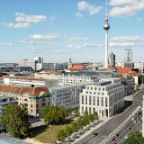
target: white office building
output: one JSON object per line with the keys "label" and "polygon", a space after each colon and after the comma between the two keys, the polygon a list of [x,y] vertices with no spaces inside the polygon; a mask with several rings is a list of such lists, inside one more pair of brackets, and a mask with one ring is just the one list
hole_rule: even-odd
{"label": "white office building", "polygon": [[3,76],[3,83],[7,85],[14,85],[29,86],[33,85],[38,86],[45,86],[46,84],[45,85],[45,80],[43,79],[33,77],[29,77],[28,75],[28,77],[22,76]]}
{"label": "white office building", "polygon": [[140,73],[141,71],[143,74],[144,70],[144,63],[142,62],[135,62],[134,65],[134,69],[138,69]]}
{"label": "white office building", "polygon": [[67,108],[71,108],[73,109],[79,107],[79,95],[84,87],[85,87],[85,84],[81,84],[77,85],[73,85],[58,87],[49,88],[50,94],[51,92],[51,105],[58,106],[60,107],[63,106]]}
{"label": "white office building", "polygon": [[93,83],[93,79],[92,81],[91,77],[83,75],[84,76],[69,75],[71,74],[67,75],[62,74],[60,80],[60,85],[69,85],[73,84],[88,83]]}
{"label": "white office building", "polygon": [[121,109],[123,108],[124,104],[124,87],[121,83],[120,79],[116,78],[111,78],[113,79],[102,79],[101,81],[91,85],[86,86],[85,89],[84,88],[81,94],[80,92],[80,115],[83,115],[86,111],[89,113],[94,113],[95,111],[97,112],[99,117],[102,118],[110,117],[111,116],[115,114]]}

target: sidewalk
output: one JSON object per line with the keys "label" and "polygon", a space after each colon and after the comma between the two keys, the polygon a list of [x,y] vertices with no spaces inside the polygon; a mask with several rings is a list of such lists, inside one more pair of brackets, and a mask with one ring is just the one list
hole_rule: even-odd
{"label": "sidewalk", "polygon": [[144,85],[140,85],[138,89],[139,89],[139,90],[135,92],[135,93],[128,96],[126,96],[125,95],[124,100],[129,101],[133,101],[134,98],[144,86]]}
{"label": "sidewalk", "polygon": [[101,119],[100,119],[98,123],[93,127],[90,128],[90,130],[88,130],[82,135],[80,135],[80,137],[74,140],[76,141],[72,142],[71,143],[71,144],[75,144],[79,142],[80,140],[84,139],[84,138],[95,130],[97,129],[104,124],[109,121],[112,117],[109,118]]}

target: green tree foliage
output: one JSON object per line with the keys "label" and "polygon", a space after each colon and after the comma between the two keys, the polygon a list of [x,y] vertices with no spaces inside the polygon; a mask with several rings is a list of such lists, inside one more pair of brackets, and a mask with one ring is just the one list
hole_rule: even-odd
{"label": "green tree foliage", "polygon": [[63,141],[66,136],[66,134],[64,130],[60,130],[57,134],[57,137],[59,141]]}
{"label": "green tree foliage", "polygon": [[66,126],[65,131],[64,129],[66,136],[67,136],[71,135],[73,132],[72,128],[70,127],[72,126]]}
{"label": "green tree foliage", "polygon": [[79,108],[76,108],[74,111],[74,116],[77,117],[80,115],[79,110]]}
{"label": "green tree foliage", "polygon": [[139,131],[135,131],[131,133],[130,134],[128,137],[129,138],[125,140],[124,143],[125,144],[144,144],[144,138],[143,138],[141,133]]}
{"label": "green tree foliage", "polygon": [[52,124],[50,125],[57,124],[55,125],[62,124],[65,122],[65,119],[68,115],[70,111],[71,110],[67,109],[64,107],[58,108],[60,107],[54,106],[48,106],[42,109],[42,117],[43,117],[46,124]]}
{"label": "green tree foliage", "polygon": [[1,125],[6,128],[6,131],[10,133],[12,136],[17,137],[26,137],[27,135],[27,131],[29,127],[28,114],[26,108],[21,108],[19,105],[15,104],[10,104],[4,107],[4,113],[1,117]]}

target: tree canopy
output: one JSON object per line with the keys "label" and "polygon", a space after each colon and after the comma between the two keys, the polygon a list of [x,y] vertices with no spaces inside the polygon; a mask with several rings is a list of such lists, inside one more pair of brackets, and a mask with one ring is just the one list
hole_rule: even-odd
{"label": "tree canopy", "polygon": [[59,124],[63,124],[65,122],[65,118],[67,117],[70,112],[70,109],[64,108],[66,107],[61,107],[61,108],[57,106],[48,106],[42,109],[42,117],[43,117],[46,124],[53,124],[51,125],[56,124],[56,125]]}
{"label": "tree canopy", "polygon": [[21,108],[19,105],[15,104],[10,104],[4,107],[4,113],[1,117],[1,126],[5,127],[7,132],[11,135],[15,137],[23,137],[27,136],[27,131],[29,127],[30,123],[29,125],[28,117],[28,113],[26,109],[27,108]]}
{"label": "tree canopy", "polygon": [[137,131],[135,131],[131,133],[130,134],[128,137],[129,138],[125,140],[124,143],[125,144],[144,144],[144,138],[142,136],[141,132]]}

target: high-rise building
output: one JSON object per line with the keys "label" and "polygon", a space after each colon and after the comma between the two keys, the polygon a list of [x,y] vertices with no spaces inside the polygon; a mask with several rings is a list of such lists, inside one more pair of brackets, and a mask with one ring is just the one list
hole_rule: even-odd
{"label": "high-rise building", "polygon": [[129,63],[127,62],[132,62],[132,49],[124,49],[124,62]]}
{"label": "high-rise building", "polygon": [[109,66],[111,67],[115,67],[115,63],[116,65],[115,61],[115,57],[116,57],[114,53],[111,53],[109,56]]}
{"label": "high-rise building", "polygon": [[108,22],[108,14],[107,10],[108,4],[107,0],[106,1],[106,11],[105,22],[103,27],[105,31],[105,62],[104,66],[107,70],[108,66],[108,31],[110,28],[110,26]]}

